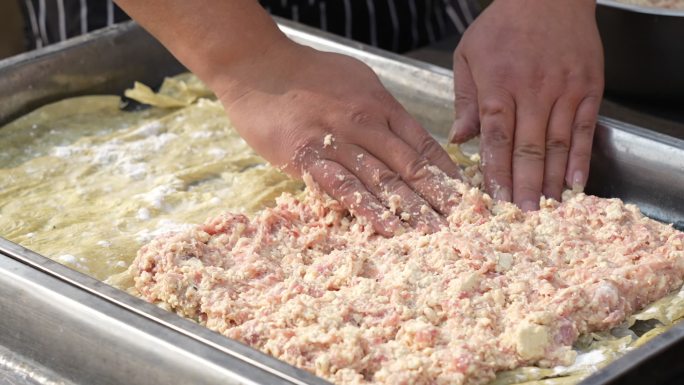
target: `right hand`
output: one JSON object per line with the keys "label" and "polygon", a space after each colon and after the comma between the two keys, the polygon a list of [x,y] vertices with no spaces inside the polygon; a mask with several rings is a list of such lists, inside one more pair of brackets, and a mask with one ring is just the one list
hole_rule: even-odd
{"label": "right hand", "polygon": [[[343,55],[322,52],[284,40],[272,45],[261,55],[230,71],[230,76],[216,76],[217,81],[210,85],[219,96],[232,122],[243,138],[260,154],[274,165],[297,177],[307,172],[326,193],[340,202],[355,215],[367,219],[379,234],[390,236],[400,231],[402,219],[422,231],[434,231],[446,223],[443,216],[448,214],[453,203],[450,199],[457,192],[446,183],[448,177],[459,178],[459,170],[444,150],[407,112],[388,92],[371,69],[359,61]],[[400,208],[389,216],[390,197],[397,195],[401,198]]]}
{"label": "right hand", "polygon": [[466,31],[454,55],[454,70],[457,119],[453,127],[451,140],[459,144],[480,133],[485,189],[497,200],[514,202],[525,211],[538,209],[541,195],[560,201],[564,186],[583,190],[588,177],[593,137],[603,91],[603,52],[595,16],[596,1],[592,0],[572,0],[566,1],[532,0],[494,1]]}

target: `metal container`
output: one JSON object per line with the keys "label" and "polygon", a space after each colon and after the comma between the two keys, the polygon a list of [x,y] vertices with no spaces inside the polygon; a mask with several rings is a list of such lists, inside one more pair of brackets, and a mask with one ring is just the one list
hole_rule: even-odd
{"label": "metal container", "polygon": [[225,385],[260,384],[298,385],[309,384],[323,385],[327,382],[177,316],[4,240],[0,238],[0,367],[22,367],[22,375],[40,384],[133,384],[221,384]]}
{"label": "metal container", "polygon": [[[190,383],[255,384],[325,384],[325,381],[84,275],[10,242],[0,238],[0,367],[23,367],[35,377],[54,376],[51,383],[146,384]],[[157,86],[163,77],[184,70],[160,45],[134,23],[129,23],[0,62],[0,125],[45,103],[76,95],[99,93],[121,94],[135,79]],[[684,141],[625,124],[617,120],[600,118],[588,191],[605,196],[617,196],[639,205],[647,215],[666,222],[676,222],[684,219]],[[373,68],[387,87],[426,128],[439,138],[445,138],[453,117],[453,79],[450,71],[351,42],[287,22],[281,22],[281,27],[291,38],[319,49],[344,53],[361,59]],[[684,346],[684,327],[674,329],[605,369],[622,376],[644,362],[643,357],[670,346]],[[611,383],[605,376],[586,383],[594,385]]]}
{"label": "metal container", "polygon": [[611,0],[598,0],[597,11],[598,27],[602,38],[605,54],[606,91],[611,94],[649,100],[666,101],[684,106],[684,10],[678,10],[630,5]]}

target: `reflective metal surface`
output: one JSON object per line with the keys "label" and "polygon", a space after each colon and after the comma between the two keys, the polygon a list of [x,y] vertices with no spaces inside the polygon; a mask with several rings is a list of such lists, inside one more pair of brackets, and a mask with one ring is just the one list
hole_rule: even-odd
{"label": "reflective metal surface", "polygon": [[609,197],[617,196],[628,202],[636,203],[646,215],[667,223],[676,223],[684,220],[684,141],[661,134],[644,130],[612,119],[602,118],[594,143],[595,148],[592,160],[590,180],[587,189],[597,195]]}
{"label": "reflective metal surface", "polygon": [[[104,284],[0,238],[0,345],[76,383],[115,384],[197,383],[250,384],[325,384],[322,380]],[[76,95],[99,93],[121,94],[135,79],[157,86],[164,76],[178,73],[183,68],[147,34],[134,24],[129,23],[0,62],[0,125],[45,103]],[[595,148],[588,190],[599,195],[620,197],[641,207],[646,214],[663,221],[672,222],[684,219],[684,141],[601,117]],[[284,22],[282,29],[295,40],[322,49],[344,53],[361,59],[373,68],[387,87],[423,125],[439,138],[444,138],[453,118],[452,75],[450,71],[367,47]],[[670,335],[665,343],[682,345],[682,336]],[[629,363],[621,367],[622,372],[629,370]]]}
{"label": "reflective metal surface", "polygon": [[21,355],[14,351],[0,345],[0,385],[71,385],[74,383],[65,379],[47,367],[29,359]]}
{"label": "reflective metal surface", "polygon": [[602,38],[605,54],[606,91],[617,95],[662,100],[684,105],[684,10],[668,9],[630,5],[611,0],[597,0],[597,23]]}
{"label": "reflective metal surface", "polygon": [[684,322],[681,322],[671,329],[656,337],[640,348],[631,351],[611,364],[584,380],[578,385],[682,385],[684,376],[684,367],[680,364],[684,353]]}
{"label": "reflective metal surface", "polygon": [[309,384],[324,385],[325,381],[234,341],[230,340],[203,327],[136,298],[0,238],[0,345],[20,356],[46,367],[63,378],[78,384],[215,384],[235,385],[242,384]]}
{"label": "reflective metal surface", "polygon": [[57,44],[38,50],[11,57],[0,61],[0,126],[5,123],[47,103],[53,102],[65,97],[88,94],[104,94],[119,93],[131,86],[134,78],[149,84],[160,84],[164,76],[182,71],[183,67],[157,42],[137,27],[126,25],[97,31]]}

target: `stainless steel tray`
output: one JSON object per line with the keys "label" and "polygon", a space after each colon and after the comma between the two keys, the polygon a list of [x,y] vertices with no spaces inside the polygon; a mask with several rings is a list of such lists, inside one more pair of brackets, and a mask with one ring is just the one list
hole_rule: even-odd
{"label": "stainless steel tray", "polygon": [[[232,385],[253,384],[326,384],[322,380],[241,344],[223,337],[199,325],[156,307],[5,240],[0,238],[0,352],[8,350],[20,360],[36,366],[23,370],[31,377],[49,372],[56,376],[40,383],[59,383],[59,380],[82,384],[218,384]],[[0,356],[0,362],[9,358]]]}
{"label": "stainless steel tray", "polygon": [[[73,383],[113,384],[202,383],[325,384],[322,380],[81,274],[10,242],[0,238],[0,345]],[[136,79],[157,86],[164,76],[180,72],[184,69],[157,43],[134,23],[127,23],[40,50],[0,61],[0,125],[46,103],[75,95],[98,93],[120,94]],[[590,192],[605,196],[617,196],[639,205],[646,214],[663,221],[674,222],[684,220],[684,141],[602,117],[598,130],[589,185]],[[444,138],[453,118],[452,75],[450,71],[360,45],[287,22],[281,22],[282,29],[295,40],[318,48],[352,55],[371,65],[391,92],[437,137]],[[684,333],[678,329],[647,345],[654,349],[683,344]],[[625,373],[644,359],[633,357],[609,366]],[[647,352],[646,347],[633,353]]]}
{"label": "stainless steel tray", "polygon": [[612,0],[597,0],[597,21],[605,52],[606,90],[616,95],[669,102],[674,106],[681,105],[684,95],[684,40],[684,10],[658,8],[627,4]]}

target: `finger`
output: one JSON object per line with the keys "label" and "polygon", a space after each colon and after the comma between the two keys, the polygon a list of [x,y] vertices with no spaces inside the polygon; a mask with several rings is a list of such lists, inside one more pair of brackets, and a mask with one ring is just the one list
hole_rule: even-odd
{"label": "finger", "polygon": [[573,125],[570,151],[565,179],[568,186],[581,191],[586,186],[589,170],[593,140],[600,104],[600,97],[593,96],[589,96],[584,98],[578,106]]}
{"label": "finger", "polygon": [[397,217],[385,214],[387,211],[384,205],[373,195],[365,187],[351,172],[336,162],[329,160],[316,160],[307,170],[323,190],[334,199],[338,201],[355,216],[365,219],[371,224],[376,232],[384,236],[392,236],[401,230],[401,224]]}
{"label": "finger", "polygon": [[354,173],[370,192],[374,194],[393,213],[403,220],[408,222],[410,226],[424,232],[436,232],[441,227],[447,224],[446,220],[437,214],[424,199],[418,195],[394,172],[372,155],[356,145],[348,144],[340,144],[337,149],[333,150],[329,156],[348,170]]}
{"label": "finger", "polygon": [[481,157],[481,163],[486,191],[495,199],[501,201],[512,201],[512,178],[511,174],[512,150],[514,136],[515,115],[516,107],[514,99],[510,93],[496,89],[490,89],[482,92],[478,102],[481,127],[481,143],[480,147]]}
{"label": "finger", "polygon": [[546,137],[544,173],[542,191],[545,196],[560,201],[564,183],[571,139],[572,127],[579,100],[567,95],[558,99],[554,105],[551,111]]}
{"label": "finger", "polygon": [[427,157],[421,155],[400,138],[386,128],[380,127],[374,127],[362,131],[357,129],[354,140],[362,147],[400,176],[403,181],[407,184],[434,208],[443,215],[448,215],[455,204],[459,195],[455,187],[450,183],[451,179],[437,167],[431,164]]}
{"label": "finger", "polygon": [[517,99],[518,101],[516,112],[516,127],[514,137],[513,159],[512,163],[513,191],[514,202],[524,211],[538,210],[539,206],[539,200],[541,196],[545,164],[546,134],[551,107],[551,103],[546,103],[541,99],[532,95],[527,95]]}
{"label": "finger", "polygon": [[457,51],[454,57],[454,80],[455,102],[455,119],[448,138],[450,143],[462,143],[476,136],[480,131],[480,118],[478,110],[477,93],[477,89],[472,76],[471,70],[465,57]]}
{"label": "finger", "polygon": [[431,164],[435,165],[452,178],[460,178],[460,173],[459,169],[451,159],[448,154],[440,144],[397,102],[397,106],[393,110],[388,120],[390,126],[390,130],[415,150],[419,154],[427,158]]}

